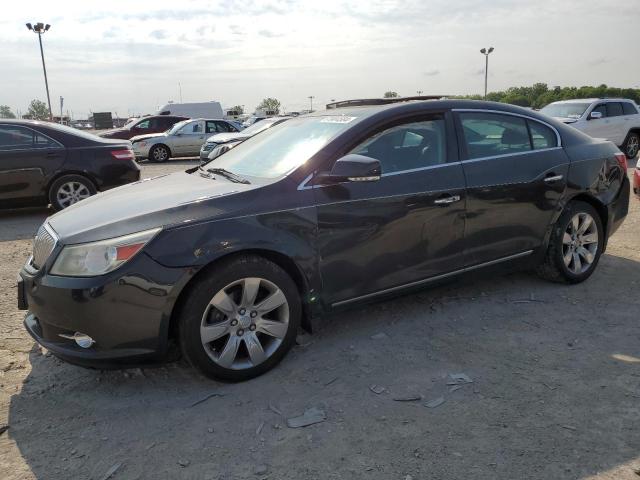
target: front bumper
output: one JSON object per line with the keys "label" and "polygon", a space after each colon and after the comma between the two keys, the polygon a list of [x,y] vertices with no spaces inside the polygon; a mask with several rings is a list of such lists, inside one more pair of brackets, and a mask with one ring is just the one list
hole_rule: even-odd
{"label": "front bumper", "polygon": [[[87,278],[54,276],[41,272],[34,272],[26,265],[20,272],[18,282],[18,302],[19,308],[28,310],[24,320],[24,326],[36,341],[56,355],[71,362],[87,366],[107,367],[113,364],[129,364],[162,357],[167,352],[169,324],[171,313],[180,289],[190,276],[187,269],[163,267],[150,257],[143,253],[138,255],[120,269],[103,276]],[[77,331],[90,336],[96,342],[89,348],[82,348],[71,338]]]}
{"label": "front bumper", "polygon": [[633,190],[635,194],[639,199],[640,197],[640,168],[636,167],[633,171]]}
{"label": "front bumper", "polygon": [[135,155],[136,159],[147,158],[148,158],[151,146],[151,145],[148,144],[144,146],[141,146],[135,143],[134,143],[132,147],[133,150]]}

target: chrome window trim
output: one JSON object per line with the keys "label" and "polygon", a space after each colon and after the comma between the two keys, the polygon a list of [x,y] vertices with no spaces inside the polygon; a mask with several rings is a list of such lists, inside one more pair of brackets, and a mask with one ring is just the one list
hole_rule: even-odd
{"label": "chrome window trim", "polygon": [[463,163],[462,164],[479,162],[482,161],[490,160],[507,157],[526,155],[542,152],[562,149],[562,147],[552,147],[548,148],[534,150],[530,150],[522,152],[517,152],[505,154],[476,158],[464,160],[459,163]]}
{"label": "chrome window trim", "polygon": [[[495,110],[487,109],[476,109],[466,108],[464,109],[452,109],[451,112],[474,113],[481,112],[488,113],[505,115],[518,117],[522,118],[542,124],[550,128],[555,132],[557,139],[557,146],[558,148],[562,147],[562,140],[559,132],[556,127],[542,120],[537,119],[527,115],[516,113],[504,111]],[[550,148],[556,148],[555,146]]]}
{"label": "chrome window trim", "polygon": [[412,287],[430,283],[436,281],[460,274],[507,261],[516,259],[530,255],[535,251],[533,250],[529,250],[497,259],[472,266],[463,268],[446,273],[420,280],[385,289],[375,292],[332,303],[331,306],[334,307],[340,306],[381,295]]}
{"label": "chrome window trim", "polygon": [[17,152],[50,149],[54,148],[65,149],[64,145],[63,145],[58,141],[43,133],[39,131],[24,125],[11,124],[7,124],[9,123],[0,125],[0,129],[4,126],[13,127],[17,127],[25,129],[43,136],[59,146],[57,147],[39,147],[35,146],[31,148],[21,149],[5,149],[0,146],[0,152]]}

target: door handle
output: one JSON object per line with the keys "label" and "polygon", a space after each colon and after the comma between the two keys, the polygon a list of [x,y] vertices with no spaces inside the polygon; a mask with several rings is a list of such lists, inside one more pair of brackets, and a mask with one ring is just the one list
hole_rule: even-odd
{"label": "door handle", "polygon": [[549,176],[545,177],[544,182],[547,183],[554,183],[559,181],[563,179],[563,175],[551,175],[553,176]]}
{"label": "door handle", "polygon": [[434,204],[442,206],[444,206],[457,202],[461,200],[461,197],[458,195],[449,195],[439,198],[434,201]]}

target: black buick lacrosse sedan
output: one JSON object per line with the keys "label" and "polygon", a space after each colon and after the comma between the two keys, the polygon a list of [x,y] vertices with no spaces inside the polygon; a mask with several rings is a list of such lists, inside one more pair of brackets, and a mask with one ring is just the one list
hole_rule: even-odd
{"label": "black buick lacrosse sedan", "polygon": [[225,380],[242,380],[261,374],[276,365],[293,345],[297,330],[328,311],[498,266],[535,269],[546,279],[578,284],[593,273],[610,237],[627,215],[629,191],[625,157],[612,143],[594,139],[538,113],[509,105],[475,101],[433,100],[370,105],[361,101],[290,120],[248,140],[208,164],[184,172],[153,178],[97,195],[52,216],[39,228],[31,257],[19,274],[19,307],[26,310],[25,327],[39,343],[64,360],[87,365],[116,364],[163,356],[171,340],[178,341],[185,356],[207,375]]}

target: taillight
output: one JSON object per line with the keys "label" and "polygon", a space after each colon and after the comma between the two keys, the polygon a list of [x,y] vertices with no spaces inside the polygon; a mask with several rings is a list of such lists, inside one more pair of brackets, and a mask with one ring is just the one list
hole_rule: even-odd
{"label": "taillight", "polygon": [[626,174],[628,166],[627,162],[627,158],[625,154],[620,152],[615,154],[615,156],[619,164]]}
{"label": "taillight", "polygon": [[114,150],[110,152],[113,158],[120,160],[133,160],[135,159],[135,155],[132,149],[122,149],[120,150]]}

